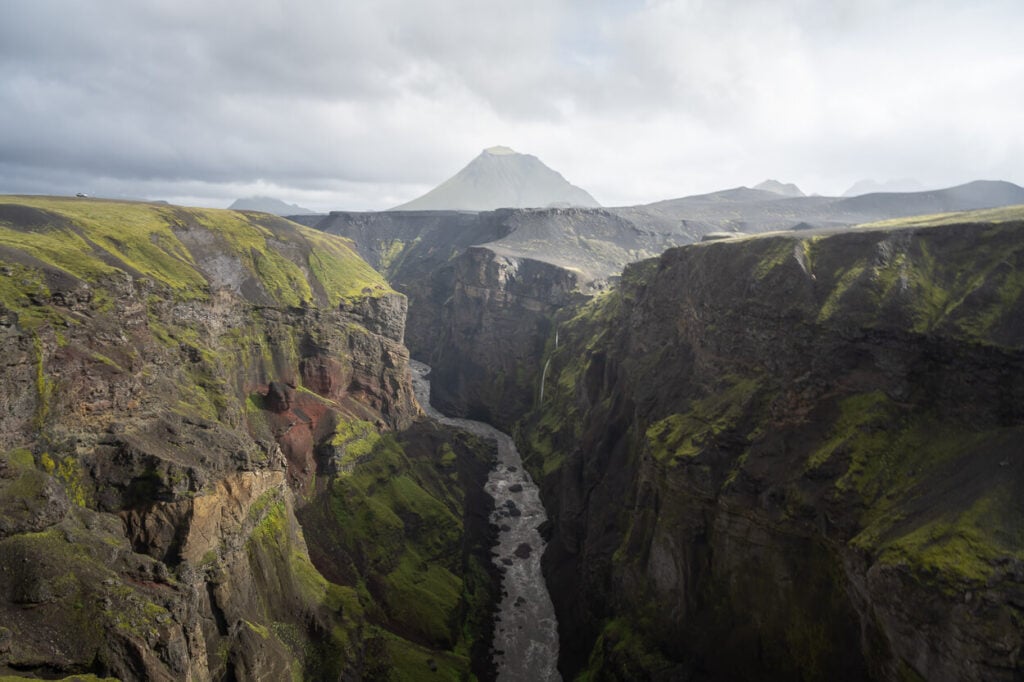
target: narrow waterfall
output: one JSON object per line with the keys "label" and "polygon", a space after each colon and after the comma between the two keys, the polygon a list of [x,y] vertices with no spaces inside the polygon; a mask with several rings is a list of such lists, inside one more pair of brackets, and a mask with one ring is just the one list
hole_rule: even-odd
{"label": "narrow waterfall", "polygon": [[540,387],[538,404],[543,403],[544,393],[544,389],[547,371],[548,371],[550,363],[550,356],[545,363],[542,372]]}

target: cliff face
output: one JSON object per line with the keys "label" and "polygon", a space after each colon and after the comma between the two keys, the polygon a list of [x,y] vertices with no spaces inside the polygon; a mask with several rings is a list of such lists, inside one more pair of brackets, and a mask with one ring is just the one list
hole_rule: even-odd
{"label": "cliff face", "polygon": [[1019,446],[1024,427],[1024,224],[1012,223],[853,231],[825,236],[781,236],[682,247],[626,269],[620,289],[560,318],[541,404],[518,425],[522,451],[542,486],[554,525],[545,564],[563,638],[563,673],[587,671],[590,679],[843,679],[1014,680],[1023,675],[1024,537],[1021,524],[1024,465]]}
{"label": "cliff face", "polygon": [[545,341],[551,330],[551,320],[556,311],[583,297],[577,291],[577,276],[572,271],[531,259],[501,256],[490,248],[469,248],[454,263],[454,292],[446,308],[443,328],[437,343],[432,374],[434,403],[448,413],[465,415],[507,428],[534,403],[534,393],[543,370],[541,362]]}
{"label": "cliff face", "polygon": [[[483,631],[490,586],[479,540],[466,535],[465,491],[480,488],[488,453],[476,442],[412,424],[417,415],[403,339],[406,302],[342,240],[266,215],[114,202],[10,197],[0,199],[0,333],[7,356],[0,371],[0,673],[54,675],[91,672],[126,679],[355,679],[387,674],[406,680],[432,668],[453,674],[468,671],[473,635]],[[359,511],[362,541],[388,552],[379,562],[364,561],[362,544],[327,552],[328,542]],[[428,621],[410,605],[429,596],[437,612]],[[435,530],[426,547],[417,530],[427,523]]]}
{"label": "cliff face", "polygon": [[566,209],[502,210],[479,213],[430,211],[371,213],[335,212],[315,223],[316,228],[352,239],[362,256],[385,275],[396,290],[408,295],[410,308],[406,340],[412,354],[431,364],[435,399],[450,413],[480,417],[506,427],[531,404],[542,365],[541,355],[554,311],[605,288],[607,279],[632,260],[656,254],[672,242],[666,235],[644,232],[606,210]]}

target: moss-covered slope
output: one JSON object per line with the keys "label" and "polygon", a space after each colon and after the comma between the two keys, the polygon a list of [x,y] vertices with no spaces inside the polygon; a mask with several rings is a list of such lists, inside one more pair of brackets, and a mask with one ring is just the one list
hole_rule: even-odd
{"label": "moss-covered slope", "polygon": [[[417,414],[403,340],[405,302],[340,239],[268,215],[83,199],[0,196],[0,334],[5,352],[0,384],[0,674],[113,676],[119,679],[415,679],[434,668],[442,679],[463,679],[485,633],[491,580],[478,569],[485,528],[467,540],[464,491],[478,488],[488,453],[479,444],[411,426]],[[380,538],[396,541],[385,563],[356,560]],[[350,534],[342,503],[372,510]],[[323,550],[330,538],[345,538],[345,555]]]}
{"label": "moss-covered slope", "polygon": [[58,197],[0,196],[0,241],[6,257],[27,266],[36,265],[90,283],[121,272],[169,286],[175,299],[207,298],[214,289],[228,289],[257,304],[298,305],[305,303],[337,305],[347,298],[382,295],[390,290],[379,275],[355,254],[350,243],[268,214],[178,207],[168,205]]}
{"label": "moss-covered slope", "polygon": [[1023,675],[1024,619],[1024,466],[1020,446],[1024,428],[1024,228],[1019,211],[1000,222],[858,229],[843,233],[776,236],[682,247],[626,269],[621,288],[558,320],[559,343],[549,340],[544,398],[519,425],[521,449],[543,485],[555,524],[546,564],[563,634],[563,671],[590,679],[845,679],[1014,680]]}

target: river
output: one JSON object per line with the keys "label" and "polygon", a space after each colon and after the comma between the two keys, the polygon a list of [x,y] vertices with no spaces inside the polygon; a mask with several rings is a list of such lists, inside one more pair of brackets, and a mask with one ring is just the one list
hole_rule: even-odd
{"label": "river", "polygon": [[442,424],[466,430],[476,435],[495,440],[497,444],[497,458],[484,489],[495,499],[490,521],[499,527],[498,544],[493,548],[495,564],[502,570],[502,598],[495,624],[494,657],[499,682],[541,682],[562,680],[557,670],[558,648],[557,621],[540,565],[545,543],[537,529],[547,518],[537,487],[523,467],[520,455],[510,436],[483,422],[444,416],[430,405],[429,366],[413,360],[411,365],[416,396],[425,413]]}

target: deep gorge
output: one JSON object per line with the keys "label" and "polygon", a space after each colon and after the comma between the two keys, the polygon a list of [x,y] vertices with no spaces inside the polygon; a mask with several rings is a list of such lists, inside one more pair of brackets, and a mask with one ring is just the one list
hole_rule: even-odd
{"label": "deep gorge", "polygon": [[[358,215],[354,242],[268,216],[131,203],[9,198],[0,203],[0,330],[8,350],[0,426],[0,674],[60,678],[81,673],[130,679],[492,679],[493,611],[502,599],[487,483],[497,452],[488,440],[423,417],[414,398],[409,352],[431,363],[437,406],[447,413],[488,422],[511,435],[547,508],[542,566],[559,625],[558,670],[566,680],[1019,680],[1024,600],[1024,466],[1018,445],[1024,428],[1024,225],[1018,218],[788,233],[680,246],[603,277],[484,243],[528,226],[534,239],[552,214],[583,234],[588,214],[577,211],[413,216],[423,237],[370,230]],[[632,230],[612,214],[599,212],[603,230]]]}
{"label": "deep gorge", "polygon": [[[514,433],[553,520],[544,566],[561,627],[561,672],[566,679],[938,679],[1017,679],[1021,673],[1021,608],[1024,585],[1020,495],[1024,465],[1019,456],[1024,388],[1020,222],[784,235],[681,247],[627,268],[618,287],[585,303],[571,302],[554,267],[468,249],[456,264],[444,345],[433,360],[454,369],[436,380],[450,407],[489,419]],[[538,385],[546,373],[543,403]]]}
{"label": "deep gorge", "polygon": [[[560,308],[521,373],[537,385],[547,364],[545,399],[512,423],[525,461],[540,482],[554,525],[544,565],[562,630],[562,675],[590,679],[843,679],[1014,680],[1021,676],[1022,525],[1021,399],[1024,389],[1020,223],[765,238],[683,247],[627,268],[620,287],[582,306]],[[488,315],[522,319],[512,285],[484,299]],[[498,416],[519,394],[486,396],[500,381],[492,376],[481,381],[478,412]],[[487,352],[495,345],[484,330],[474,350],[453,346],[453,357]]]}

